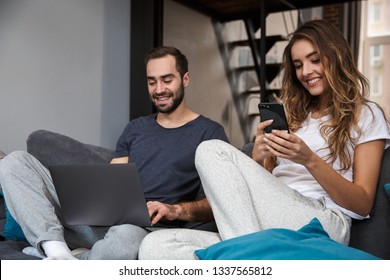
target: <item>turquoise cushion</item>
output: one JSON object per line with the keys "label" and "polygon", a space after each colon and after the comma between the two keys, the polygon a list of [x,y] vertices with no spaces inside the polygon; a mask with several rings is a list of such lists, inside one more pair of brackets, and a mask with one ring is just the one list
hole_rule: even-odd
{"label": "turquoise cushion", "polygon": [[390,183],[386,184],[384,186],[386,192],[389,197],[390,197]]}
{"label": "turquoise cushion", "polygon": [[[6,204],[5,203],[6,217],[6,223],[5,223],[3,232],[1,234],[4,238],[17,241],[21,240],[26,241],[25,235],[24,234],[21,228],[17,222],[14,219],[10,213],[8,209]],[[3,196],[3,192],[0,192],[0,195]]]}
{"label": "turquoise cushion", "polygon": [[317,218],[314,218],[311,222],[296,231],[292,230],[278,228],[265,230],[226,240],[213,245],[205,249],[196,250],[195,253],[198,258],[202,260],[338,260],[342,259],[353,260],[370,260],[379,258],[360,250],[346,246],[331,239],[326,232]]}

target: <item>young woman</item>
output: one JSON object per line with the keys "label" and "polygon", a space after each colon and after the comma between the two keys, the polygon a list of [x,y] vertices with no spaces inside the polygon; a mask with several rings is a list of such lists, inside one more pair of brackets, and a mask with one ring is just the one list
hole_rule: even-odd
{"label": "young woman", "polygon": [[[339,30],[326,21],[316,20],[305,23],[293,34],[284,53],[284,74],[280,99],[286,110],[291,133],[273,130],[270,134],[263,131],[273,120],[259,123],[251,159],[230,145],[214,140],[204,142],[198,147],[196,155],[196,166],[219,229],[219,236],[208,233],[170,230],[156,232],[145,240],[140,253],[140,258],[193,258],[193,251],[219,241],[269,228],[285,228],[297,230],[316,216],[332,239],[344,244],[349,244],[351,219],[367,219],[373,204],[382,156],[385,148],[390,145],[390,138],[388,122],[379,106],[367,100],[369,92],[367,79],[358,71],[351,54],[350,48]],[[149,256],[147,252],[151,246],[159,249]],[[154,246],[158,239],[159,246]]]}

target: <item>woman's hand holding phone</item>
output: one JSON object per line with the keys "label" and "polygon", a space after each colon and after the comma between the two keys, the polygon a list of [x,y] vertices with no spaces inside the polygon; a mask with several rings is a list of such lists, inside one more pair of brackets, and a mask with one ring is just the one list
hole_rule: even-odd
{"label": "woman's hand holding phone", "polygon": [[317,156],[306,144],[303,140],[294,133],[289,133],[285,131],[275,130],[270,133],[265,133],[263,139],[266,148],[268,152],[273,156],[288,159],[296,163],[301,164],[307,167],[313,160]]}
{"label": "woman's hand holding phone", "polygon": [[259,163],[259,164],[263,166],[263,162],[266,157],[268,156],[272,156],[271,152],[269,150],[266,145],[265,138],[265,132],[264,130],[272,124],[273,120],[271,120],[273,119],[262,122],[260,122],[257,126],[257,130],[253,148],[252,153],[252,159]]}
{"label": "woman's hand holding phone", "polygon": [[[252,154],[252,158],[257,162],[263,166],[264,160],[267,157],[271,156],[285,158],[304,165],[307,164],[313,155],[313,152],[308,147],[302,139],[289,131],[283,107],[281,104],[274,104],[268,103],[264,104],[260,103],[259,108],[260,112],[263,112],[263,117],[261,117],[261,121],[257,126],[257,131]],[[280,118],[278,119],[279,124],[275,125],[275,120],[270,116],[275,116],[275,112]],[[274,113],[269,113],[273,110]]]}

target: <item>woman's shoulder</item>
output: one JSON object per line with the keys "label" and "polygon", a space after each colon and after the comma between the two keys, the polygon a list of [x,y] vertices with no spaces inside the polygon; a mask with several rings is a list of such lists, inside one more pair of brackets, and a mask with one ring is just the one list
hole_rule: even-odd
{"label": "woman's shoulder", "polygon": [[363,106],[361,112],[358,125],[363,133],[363,139],[366,138],[369,140],[374,140],[372,139],[378,137],[380,138],[389,139],[389,125],[387,121],[383,111],[377,103],[369,101]]}
{"label": "woman's shoulder", "polygon": [[370,100],[366,101],[362,106],[364,111],[365,110],[376,110],[374,111],[380,110],[380,105],[377,103],[373,101],[368,101]]}
{"label": "woman's shoulder", "polygon": [[361,120],[374,119],[379,117],[381,119],[385,120],[384,112],[383,111],[379,104],[376,103],[372,101],[367,101],[366,103],[362,105],[361,111],[359,119]]}

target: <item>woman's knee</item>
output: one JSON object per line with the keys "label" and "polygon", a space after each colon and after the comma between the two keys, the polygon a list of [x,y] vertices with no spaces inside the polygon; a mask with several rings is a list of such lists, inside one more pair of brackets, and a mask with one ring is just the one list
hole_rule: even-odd
{"label": "woman's knee", "polygon": [[204,141],[198,145],[195,156],[195,164],[198,165],[204,160],[209,161],[212,156],[220,154],[220,152],[226,149],[229,145],[229,144],[221,140],[217,139],[214,139],[210,140]]}

